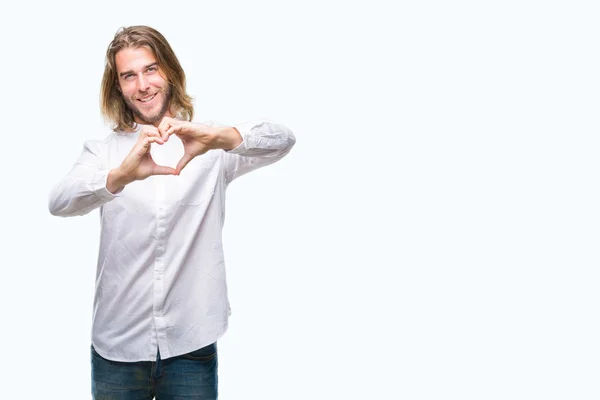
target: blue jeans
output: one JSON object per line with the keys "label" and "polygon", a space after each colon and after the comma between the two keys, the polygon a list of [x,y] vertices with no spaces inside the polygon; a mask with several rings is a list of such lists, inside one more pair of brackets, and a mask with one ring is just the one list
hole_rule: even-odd
{"label": "blue jeans", "polygon": [[91,355],[92,395],[94,400],[150,400],[154,398],[158,400],[216,400],[218,396],[217,357],[217,351],[216,342],[205,347],[183,355],[161,360],[159,353],[155,362],[146,361],[136,362],[120,362],[112,361],[102,358],[91,345]]}

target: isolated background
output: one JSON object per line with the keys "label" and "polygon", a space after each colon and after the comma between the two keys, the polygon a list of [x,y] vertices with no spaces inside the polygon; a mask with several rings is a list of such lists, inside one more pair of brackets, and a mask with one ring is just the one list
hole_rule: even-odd
{"label": "isolated background", "polygon": [[232,314],[229,330],[219,343],[221,399],[600,399],[599,253],[600,225],[598,177],[599,167],[599,14],[593,1],[434,1],[391,2],[293,1],[101,2],[27,1],[4,6],[0,15],[2,42],[2,140],[0,154],[3,181],[0,205],[2,234],[1,327],[3,397],[13,399],[86,399],[90,393],[89,342],[99,228],[98,211],[83,217],[64,219],[49,215],[46,204],[50,188],[67,173],[87,139],[102,138],[108,133],[99,116],[98,95],[106,47],[119,27],[144,23],[160,30],[172,45],[188,75],[190,93],[195,97],[196,117],[230,124],[261,117],[285,124],[295,131],[298,144],[283,161],[238,179],[229,188],[224,238]]}

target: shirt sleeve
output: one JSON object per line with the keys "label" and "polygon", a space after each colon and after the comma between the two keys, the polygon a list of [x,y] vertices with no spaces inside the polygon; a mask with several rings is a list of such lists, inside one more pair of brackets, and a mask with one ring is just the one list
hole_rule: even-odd
{"label": "shirt sleeve", "polygon": [[86,214],[118,196],[110,192],[106,187],[109,170],[101,158],[102,150],[100,141],[86,141],[82,152],[70,171],[67,175],[53,187],[49,196],[49,210],[52,215],[66,217]]}
{"label": "shirt sleeve", "polygon": [[281,124],[264,121],[252,121],[233,125],[240,132],[243,142],[235,148],[225,152],[225,167],[228,183],[241,176],[253,170],[273,163],[281,159],[290,152],[296,141],[294,133],[287,127]]}

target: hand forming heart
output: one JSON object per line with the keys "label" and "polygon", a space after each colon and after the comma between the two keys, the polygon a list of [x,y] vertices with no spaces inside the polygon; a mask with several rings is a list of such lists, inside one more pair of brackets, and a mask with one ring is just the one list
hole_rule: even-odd
{"label": "hand forming heart", "polygon": [[125,158],[119,167],[115,169],[116,176],[114,176],[115,180],[122,186],[136,180],[142,180],[154,175],[173,175],[177,174],[176,170],[170,167],[159,165],[156,164],[150,153],[151,145],[155,143],[162,145],[164,141],[154,126],[142,126],[136,142],[129,154]]}
{"label": "hand forming heart", "polygon": [[178,136],[183,144],[184,152],[175,169],[178,176],[184,167],[195,157],[215,148],[214,145],[217,134],[217,129],[203,124],[199,124],[168,117],[164,117],[157,129],[162,140],[166,142],[172,133]]}
{"label": "hand forming heart", "polygon": [[[232,150],[242,143],[243,139],[239,131],[234,127],[227,127],[217,128],[201,124],[197,124],[168,117],[164,117],[158,127],[150,125],[142,125],[138,138],[135,145],[119,167],[112,169],[109,173],[107,180],[107,188],[113,193],[120,191],[126,185],[136,180],[142,180],[154,175],[179,175],[184,167],[195,157],[213,149]],[[152,144],[164,145],[173,133],[180,138],[183,148],[183,154],[175,169],[171,167],[157,164],[153,158],[150,150]]]}

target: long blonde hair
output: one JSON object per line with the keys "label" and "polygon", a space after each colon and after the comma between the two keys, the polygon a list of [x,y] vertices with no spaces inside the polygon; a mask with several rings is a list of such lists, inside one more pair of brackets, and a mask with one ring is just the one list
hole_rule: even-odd
{"label": "long blonde hair", "polygon": [[136,127],[133,113],[118,89],[118,77],[115,60],[115,56],[120,50],[131,47],[136,48],[144,46],[150,49],[156,58],[160,72],[166,74],[165,78],[171,87],[171,102],[168,108],[179,117],[191,121],[194,113],[192,99],[186,92],[186,79],[185,74],[174,52],[163,35],[153,28],[146,26],[131,26],[120,28],[116,33],[106,52],[105,68],[101,84],[100,101],[101,112],[104,118],[112,123],[111,128],[118,131],[134,131]]}

